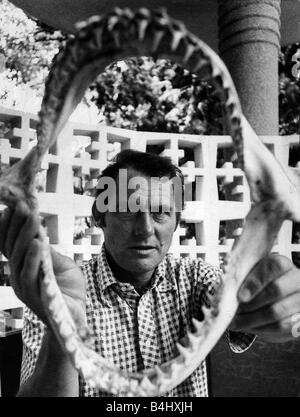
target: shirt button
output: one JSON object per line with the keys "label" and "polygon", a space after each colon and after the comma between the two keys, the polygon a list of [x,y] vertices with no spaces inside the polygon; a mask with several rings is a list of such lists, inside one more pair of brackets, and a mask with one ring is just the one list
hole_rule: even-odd
{"label": "shirt button", "polygon": [[151,339],[147,339],[145,343],[147,347],[149,347],[153,344],[152,343]]}

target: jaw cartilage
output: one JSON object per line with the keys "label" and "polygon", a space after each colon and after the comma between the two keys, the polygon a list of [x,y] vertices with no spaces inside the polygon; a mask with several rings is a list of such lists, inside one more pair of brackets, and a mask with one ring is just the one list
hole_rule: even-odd
{"label": "jaw cartilage", "polygon": [[[205,44],[189,32],[182,23],[171,19],[165,11],[152,12],[146,9],[134,10],[118,8],[106,16],[94,17],[83,23],[78,24],[78,33],[66,43],[65,47],[55,58],[47,81],[37,131],[38,143],[24,159],[5,171],[0,178],[0,201],[12,207],[22,199],[34,210],[38,210],[34,189],[34,179],[41,166],[43,158],[49,148],[53,146],[59,134],[90,83],[112,61],[140,55],[168,58],[208,81],[214,86],[224,107],[228,131],[232,137],[240,168],[244,170],[254,204],[246,219],[242,234],[236,228],[235,235],[240,237],[224,264],[224,272],[220,286],[210,301],[210,307],[203,307],[203,321],[193,320],[194,332],[188,333],[184,341],[177,343],[178,356],[158,367],[134,374],[123,371],[91,350],[88,334],[82,329],[78,331],[54,277],[48,241],[41,226],[40,234],[43,244],[41,293],[49,321],[61,345],[82,377],[93,387],[113,393],[131,396],[149,396],[160,395],[178,385],[192,373],[203,361],[227,328],[234,316],[238,306],[237,295],[239,287],[253,266],[270,251],[283,221],[287,218],[300,221],[300,202],[297,172],[285,172],[269,151],[264,147],[242,115],[238,97],[230,75],[221,59]],[[242,184],[237,184],[231,193],[236,196],[243,192]],[[234,183],[234,175],[224,177],[224,184]],[[90,149],[93,153],[98,150],[95,144]]]}

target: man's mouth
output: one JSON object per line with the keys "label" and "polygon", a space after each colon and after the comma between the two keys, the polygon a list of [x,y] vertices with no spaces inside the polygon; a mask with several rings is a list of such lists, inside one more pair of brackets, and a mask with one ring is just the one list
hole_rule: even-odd
{"label": "man's mouth", "polygon": [[156,249],[156,247],[155,246],[147,245],[137,245],[135,246],[131,246],[130,249],[145,251],[150,250]]}

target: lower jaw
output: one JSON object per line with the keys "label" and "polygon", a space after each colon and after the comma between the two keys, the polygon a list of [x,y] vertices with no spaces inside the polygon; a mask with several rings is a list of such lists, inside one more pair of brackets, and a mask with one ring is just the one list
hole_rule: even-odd
{"label": "lower jaw", "polygon": [[133,249],[134,254],[139,256],[146,257],[150,256],[155,249],[145,249],[147,250],[139,249]]}

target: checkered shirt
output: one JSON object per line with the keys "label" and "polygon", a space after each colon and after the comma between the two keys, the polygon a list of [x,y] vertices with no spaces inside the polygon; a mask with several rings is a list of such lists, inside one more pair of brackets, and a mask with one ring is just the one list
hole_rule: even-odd
{"label": "checkered shirt", "polygon": [[[121,369],[130,372],[138,372],[161,364],[171,359],[176,351],[176,342],[193,328],[191,318],[195,317],[201,320],[203,316],[201,306],[209,306],[208,294],[213,294],[220,278],[220,270],[207,264],[200,259],[194,260],[187,258],[176,259],[170,254],[166,255],[156,269],[149,288],[143,295],[139,294],[131,284],[118,282],[110,269],[103,246],[101,253],[82,266],[87,283],[86,306],[87,322],[94,336],[94,349],[102,356],[115,363]],[[21,375],[21,385],[33,373],[43,337],[44,326],[27,307],[25,313],[23,333],[23,357]],[[189,378],[163,396],[192,397],[208,396],[206,365],[204,360]],[[253,341],[253,337],[234,332],[235,340],[231,336],[230,345],[233,351],[240,352],[246,349]],[[113,397],[112,393],[94,390],[79,376],[80,396],[90,396]]]}

